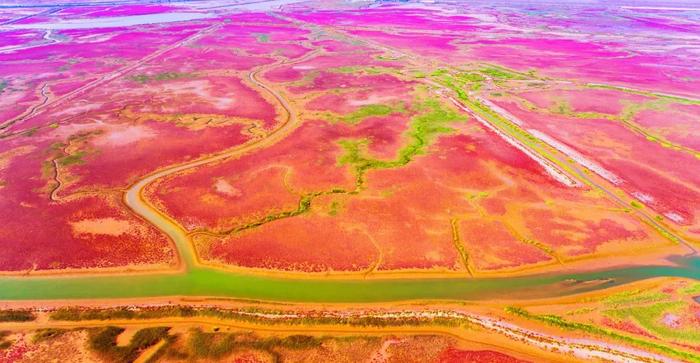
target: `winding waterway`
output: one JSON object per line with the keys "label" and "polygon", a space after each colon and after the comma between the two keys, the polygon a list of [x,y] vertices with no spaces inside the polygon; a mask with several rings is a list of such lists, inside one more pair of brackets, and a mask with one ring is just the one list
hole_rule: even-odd
{"label": "winding waterway", "polygon": [[593,272],[562,274],[545,274],[520,277],[490,278],[359,279],[355,280],[318,278],[311,279],[280,278],[201,267],[192,267],[185,272],[132,275],[102,275],[66,277],[0,277],[0,300],[73,299],[122,298],[166,296],[206,296],[278,301],[313,302],[372,302],[410,300],[416,299],[483,300],[498,298],[540,298],[565,295],[615,286],[653,277],[670,276],[700,279],[700,257],[680,257],[675,259],[677,266],[651,266],[629,267]]}

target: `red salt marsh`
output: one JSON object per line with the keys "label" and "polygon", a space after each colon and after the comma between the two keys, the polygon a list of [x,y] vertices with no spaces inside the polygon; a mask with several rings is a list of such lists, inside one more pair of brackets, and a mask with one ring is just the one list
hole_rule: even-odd
{"label": "red salt marsh", "polygon": [[[376,271],[415,270],[463,271],[467,268],[455,244],[452,220],[458,219],[458,232],[473,267],[478,271],[493,271],[536,266],[554,260],[552,252],[565,259],[606,253],[632,241],[643,247],[659,246],[665,243],[653,239],[651,230],[627,215],[615,211],[612,203],[600,198],[583,197],[578,190],[567,188],[553,181],[534,161],[475,124],[459,126],[457,134],[440,137],[425,156],[418,156],[405,166],[367,172],[365,186],[357,195],[342,193],[319,196],[310,203],[310,209],[299,214],[248,227],[246,225],[283,212],[298,210],[288,190],[310,192],[352,189],[353,180],[348,169],[338,165],[336,160],[342,155],[336,140],[355,138],[370,140],[368,150],[385,140],[384,149],[373,156],[391,159],[407,141],[401,141],[408,115],[388,117],[371,117],[353,126],[308,121],[284,141],[245,157],[159,183],[148,192],[161,207],[191,230],[200,233],[203,229],[231,233],[220,237],[197,235],[201,255],[215,262],[242,267],[308,271],[363,271],[368,265],[359,262],[357,253],[368,255],[353,248],[316,249],[329,243],[329,236],[335,236],[339,228],[353,234],[366,233],[381,257],[374,262]],[[544,202],[559,213],[574,207],[578,213],[554,218],[544,235],[539,225],[530,225],[528,215],[535,213]],[[270,166],[288,174],[282,181],[279,174],[260,182],[260,189],[251,184],[231,181],[251,178]],[[226,200],[240,204],[230,210],[228,225],[223,225],[216,209]],[[490,219],[502,248],[494,248],[496,239],[476,239],[482,232]],[[226,197],[215,190],[223,175],[237,175],[224,180],[237,192]],[[289,250],[294,245],[307,246],[308,252],[299,255]],[[292,234],[292,228],[299,229],[292,245],[280,237]],[[267,197],[271,192],[288,201],[275,204]],[[314,184],[299,183],[301,175],[314,180]],[[305,225],[313,225],[316,233],[301,232]],[[256,244],[268,252],[252,253]],[[254,195],[266,196],[251,204]],[[268,256],[278,254],[279,258],[274,263]],[[268,182],[277,187],[277,192],[267,187]],[[203,203],[203,208],[184,207]],[[364,241],[356,247],[365,252]],[[319,264],[319,256],[324,256],[325,263]]]}
{"label": "red salt marsh", "polygon": [[[288,82],[301,80],[304,76],[311,75],[316,72],[323,71],[331,73],[352,73],[355,69],[360,70],[364,68],[379,67],[398,69],[402,67],[399,63],[390,61],[377,60],[375,57],[381,53],[376,52],[357,54],[353,52],[341,52],[331,55],[318,55],[302,62],[297,62],[292,65],[278,67],[265,73],[265,78],[274,82]],[[314,77],[327,77],[327,74]]]}
{"label": "red salt marsh", "polygon": [[[59,315],[123,314],[159,315],[158,344],[93,352],[78,348],[97,334],[78,321],[59,324],[77,328],[63,335],[39,330],[33,340],[27,324],[0,323],[0,357],[34,359],[53,349],[67,362],[82,358],[195,359],[328,361],[370,357],[371,361],[503,362],[591,360],[686,360],[698,351],[700,314],[693,265],[700,234],[700,116],[698,19],[694,10],[644,9],[619,3],[458,1],[408,2],[206,0],[176,3],[91,5],[66,1],[35,0],[0,7],[0,276],[0,295],[13,299],[63,299],[4,303],[37,311],[0,311],[0,319],[37,315],[36,322],[54,324]],[[217,319],[244,317],[252,330],[267,329],[261,336],[218,327]],[[207,315],[207,326],[184,335],[170,323],[172,312],[183,322]],[[345,330],[342,339],[317,335],[317,322]],[[109,310],[80,309],[72,298],[87,299],[79,305],[115,305]],[[294,335],[285,326],[296,322],[304,332]],[[117,341],[143,332],[129,328]],[[393,327],[395,335],[378,334],[382,327]]]}
{"label": "red salt marsh", "polygon": [[[169,213],[179,219],[185,228],[193,230],[198,228],[205,227],[216,230],[229,228],[235,222],[241,224],[258,220],[268,214],[283,210],[292,210],[298,206],[300,195],[292,189],[288,183],[292,175],[292,169],[283,164],[277,165],[272,164],[244,173],[218,174],[219,168],[206,169],[191,178],[185,177],[176,184],[168,183],[167,198],[180,200],[191,199],[198,201],[188,206],[172,203],[167,204]],[[197,182],[201,180],[207,180],[207,176],[210,181],[209,185]]]}
{"label": "red salt marsh", "polygon": [[487,350],[463,350],[455,348],[449,348],[441,353],[438,362],[443,363],[475,362],[507,363],[526,363],[530,361],[522,360],[517,358],[500,352]]}
{"label": "red salt marsh", "polygon": [[[209,61],[198,48],[180,47],[103,86],[78,95],[69,103],[48,108],[34,116],[18,122],[9,130],[20,133],[24,130],[29,137],[13,137],[3,148],[0,195],[4,205],[1,219],[5,227],[1,237],[7,249],[0,261],[0,270],[56,270],[65,268],[172,267],[176,257],[173,247],[166,236],[131,213],[121,202],[120,192],[142,176],[160,168],[239,145],[252,136],[245,130],[255,123],[264,128],[274,128],[278,111],[260,91],[236,75],[221,76],[222,72],[234,68],[244,71],[270,63],[273,59],[259,47],[261,57],[208,52]],[[4,119],[13,118],[41,101],[39,91],[45,81],[49,101],[73,91],[131,61],[138,61],[164,45],[172,44],[203,28],[199,23],[188,26],[166,26],[140,31],[128,31],[123,29],[95,30],[60,30],[63,42],[38,46],[0,55],[6,62],[2,72],[13,77],[3,92],[3,101],[17,106],[5,109]],[[24,226],[37,224],[29,220],[42,221],[31,239],[20,238]],[[119,57],[105,58],[119,48]],[[62,259],[70,249],[80,251]],[[27,66],[17,67],[17,62],[24,62]],[[274,53],[276,45],[266,48]]]}
{"label": "red salt marsh", "polygon": [[652,98],[639,95],[627,94],[613,90],[577,89],[565,90],[560,90],[532,91],[519,93],[518,96],[532,103],[537,107],[544,109],[555,109],[562,103],[570,108],[570,112],[588,112],[612,115],[618,115],[624,111],[626,107],[635,104],[640,104],[652,100]]}
{"label": "red salt marsh", "polygon": [[265,225],[254,231],[244,231],[234,236],[222,238],[210,243],[209,247],[200,253],[210,261],[243,267],[291,271],[319,272],[328,271],[363,271],[370,267],[378,258],[378,252],[371,241],[367,232],[353,228],[353,226],[331,217],[311,217],[302,216],[297,218],[279,220]]}
{"label": "red salt marsh", "polygon": [[[573,37],[555,30],[537,38],[514,31],[515,25],[531,31],[548,23],[554,28],[581,23],[582,12],[567,20],[511,13],[500,18],[490,9],[474,9],[461,15],[429,9],[380,8],[363,11],[283,11],[283,16],[259,12],[230,14],[221,9],[214,18],[173,24],[149,24],[129,28],[54,30],[8,32],[3,46],[28,45],[0,54],[2,80],[8,79],[3,94],[3,119],[10,119],[42,102],[44,85],[48,103],[87,85],[88,89],[9,127],[3,175],[22,175],[27,181],[5,177],[0,194],[14,192],[12,210],[34,203],[58,220],[83,210],[102,219],[127,219],[128,208],[110,199],[153,171],[239,146],[277,128],[285,113],[276,98],[247,78],[257,69],[259,80],[288,100],[299,124],[280,141],[224,162],[203,166],[158,181],[146,191],[151,201],[191,232],[234,232],[220,238],[196,234],[204,259],[240,267],[309,271],[366,271],[425,270],[463,272],[471,266],[477,273],[535,267],[554,261],[606,255],[626,244],[654,248],[667,243],[648,227],[587,188],[573,189],[559,184],[532,159],[471,119],[431,138],[421,151],[404,163],[367,171],[360,183],[352,167],[344,163],[347,142],[358,142],[363,155],[376,160],[394,161],[416,136],[411,122],[422,97],[442,92],[424,78],[439,68],[482,69],[492,64],[543,76],[538,85],[570,84],[566,90],[531,91],[536,85],[522,84],[529,92],[515,92],[541,109],[532,111],[508,102],[500,103],[531,127],[552,136],[622,178],[621,188],[678,225],[696,226],[699,176],[693,171],[694,157],[645,139],[611,118],[655,99],[608,89],[581,89],[581,82],[604,82],[665,92],[692,93],[689,80],[696,74],[681,67],[692,51],[683,48],[662,57],[645,38]],[[698,113],[694,107],[671,103],[637,112],[629,121],[688,149],[697,145],[692,121]],[[153,14],[182,10],[160,5],[68,9],[31,18],[27,22]],[[51,202],[53,161],[59,163],[60,202]],[[555,114],[560,105],[565,113],[600,113],[601,119],[584,119]],[[57,229],[61,248],[70,245],[66,226]],[[623,23],[621,33],[635,27],[655,28],[647,22]],[[492,244],[472,237],[486,232],[498,236]],[[665,22],[665,31],[684,32],[690,28]],[[188,44],[180,41],[205,29],[211,31]],[[377,114],[342,120],[372,108],[381,108]],[[140,263],[135,246],[122,260]],[[83,205],[86,199],[103,207],[104,215]],[[584,31],[601,32],[597,24],[586,24]],[[146,62],[142,61],[158,50],[169,50]],[[519,89],[516,82],[492,85]],[[86,265],[101,265],[86,254]],[[147,243],[128,236],[129,244]],[[256,225],[270,215],[274,221]],[[22,166],[13,160],[33,160]],[[112,73],[130,66],[128,73]]]}
{"label": "red salt marsh", "polygon": [[198,40],[197,45],[203,47],[225,47],[235,44],[238,52],[243,52],[249,55],[268,55],[272,53],[276,53],[287,58],[297,58],[302,56],[311,50],[299,43],[307,40],[308,31],[291,27],[269,26],[254,26],[224,25],[217,31],[215,36],[208,36]]}
{"label": "red salt marsh", "polygon": [[700,184],[700,173],[695,172],[698,168],[688,167],[699,163],[697,158],[684,152],[665,147],[626,128],[618,121],[602,119],[586,119],[555,115],[538,114],[525,111],[511,102],[499,102],[500,105],[525,122],[525,126],[544,132],[598,163],[622,179],[621,187],[632,195],[643,195],[640,201],[650,206],[673,222],[682,225],[696,224],[697,205],[700,201],[700,192],[696,186]]}
{"label": "red salt marsh", "polygon": [[[52,178],[51,170],[44,159],[46,154],[40,143],[35,146],[20,146],[0,151],[0,179],[2,183],[0,190],[0,220],[3,226],[0,236],[0,241],[4,247],[0,255],[0,271],[43,270],[119,267],[130,265],[138,269],[152,265],[166,267],[174,263],[176,256],[169,240],[154,227],[135,217],[121,206],[121,195],[113,193],[98,193],[77,198],[73,198],[57,192],[57,201],[51,200],[51,192],[58,186]],[[46,171],[47,175],[41,175],[42,169]]]}
{"label": "red salt marsh", "polygon": [[[268,213],[296,208],[301,194],[337,187],[351,189],[354,182],[352,175],[345,170],[335,167],[341,151],[333,141],[338,139],[342,134],[322,122],[305,124],[289,137],[277,144],[272,148],[264,149],[250,155],[224,163],[201,169],[194,173],[180,176],[159,182],[147,190],[159,200],[165,210],[177,220],[189,222],[184,225],[191,230],[198,228],[224,229],[254,221]],[[229,205],[237,204],[234,208],[222,212],[215,206],[218,200]],[[184,207],[191,199],[193,204],[202,204],[201,208]],[[266,181],[260,181],[256,175],[267,175]],[[229,193],[217,191],[217,184],[222,191],[232,188]],[[222,222],[229,220],[227,226]],[[260,182],[260,189],[255,185]],[[212,193],[217,198],[209,197]],[[275,178],[268,177],[275,174]]]}
{"label": "red salt marsh", "polygon": [[660,110],[643,110],[634,116],[633,121],[656,135],[663,137],[669,141],[677,144],[700,152],[700,130],[697,126],[700,119],[700,106],[696,105],[686,105],[670,104],[666,109]]}
{"label": "red salt marsh", "polygon": [[522,71],[536,70],[548,76],[629,86],[648,90],[652,89],[684,95],[696,95],[696,90],[690,82],[679,82],[676,78],[682,76],[694,78],[700,76],[700,72],[680,66],[662,70],[660,65],[667,60],[657,55],[633,55],[628,53],[624,47],[618,45],[594,44],[562,39],[511,39],[496,41],[476,41],[469,46],[476,59],[503,65]]}
{"label": "red salt marsh", "polygon": [[343,88],[373,87],[379,85],[386,88],[403,87],[411,83],[399,79],[392,75],[386,74],[358,76],[347,74],[323,71],[308,84],[289,88],[290,92],[295,93],[301,93],[332,90],[332,89]]}

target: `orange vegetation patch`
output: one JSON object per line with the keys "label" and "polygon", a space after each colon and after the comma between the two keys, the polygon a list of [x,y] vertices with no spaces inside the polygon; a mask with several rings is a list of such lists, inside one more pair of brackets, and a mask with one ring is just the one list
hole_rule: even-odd
{"label": "orange vegetation patch", "polygon": [[648,244],[649,236],[642,223],[622,215],[616,215],[612,213],[590,213],[585,215],[571,211],[538,209],[531,208],[524,217],[528,228],[538,240],[545,241],[563,254],[573,256],[593,252],[603,244],[616,243],[627,247],[635,245],[641,247]]}
{"label": "orange vegetation patch", "polygon": [[[233,236],[215,240],[205,252],[205,257],[244,267],[320,272],[332,270],[343,271],[355,271],[368,269],[377,258],[378,254],[368,235],[348,224],[331,217],[315,217],[302,216],[295,218],[281,219],[248,231],[244,231]],[[199,243],[198,247],[204,249],[203,245]]]}
{"label": "orange vegetation patch", "polygon": [[453,270],[463,270],[460,257],[452,242],[452,235],[449,215],[444,210],[451,198],[451,192],[441,190],[414,173],[411,184],[398,180],[412,174],[410,169],[403,176],[400,169],[374,172],[367,176],[371,179],[367,192],[347,201],[342,211],[337,216],[366,231],[371,235],[383,252],[382,263],[377,267],[381,270],[419,269],[430,269],[435,268]]}
{"label": "orange vegetation patch", "polygon": [[[191,230],[206,226],[211,229],[218,230],[225,229],[233,225],[238,225],[251,222],[268,214],[283,210],[296,208],[300,197],[285,185],[289,168],[282,165],[265,165],[245,173],[220,174],[217,177],[206,172],[196,177],[196,181],[187,186],[178,180],[177,186],[168,187],[167,192],[159,192],[173,200],[189,200],[193,202],[185,204],[167,204],[168,212],[179,217],[184,227]],[[169,185],[167,181],[153,185],[149,190],[156,190],[161,185]],[[192,177],[185,177],[186,180],[192,180]]]}
{"label": "orange vegetation patch", "polygon": [[128,233],[133,229],[128,220],[121,220],[110,217],[108,218],[87,219],[74,222],[71,223],[72,228],[75,235],[88,234],[118,236]]}
{"label": "orange vegetation patch", "polygon": [[502,222],[479,219],[460,221],[460,234],[463,242],[470,252],[469,259],[478,270],[489,270],[526,265],[551,260],[551,257],[540,249],[512,235]]}

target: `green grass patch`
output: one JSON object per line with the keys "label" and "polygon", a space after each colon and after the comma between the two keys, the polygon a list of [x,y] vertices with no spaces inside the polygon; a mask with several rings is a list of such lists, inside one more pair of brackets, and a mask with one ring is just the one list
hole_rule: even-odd
{"label": "green grass patch", "polygon": [[57,161],[60,166],[68,166],[78,164],[83,164],[84,162],[83,158],[86,154],[86,152],[84,151],[79,151],[75,153],[70,155],[65,156],[57,160]]}
{"label": "green grass patch", "polygon": [[440,77],[444,75],[448,75],[449,73],[448,69],[440,68],[438,69],[437,69],[430,74],[433,77]]}
{"label": "green grass patch", "polygon": [[336,216],[338,214],[339,210],[341,207],[339,202],[337,201],[332,201],[332,202],[330,206],[328,214],[332,216]]}
{"label": "green grass patch", "polygon": [[557,114],[566,115],[572,115],[573,111],[573,110],[570,104],[567,100],[560,100],[549,110],[552,112]]}
{"label": "green grass patch", "polygon": [[458,73],[455,77],[460,80],[466,82],[483,82],[485,79],[481,74],[472,72],[461,72],[463,73]]}
{"label": "green grass patch", "polygon": [[8,86],[8,82],[5,80],[0,80],[0,94],[2,94],[7,87]]}
{"label": "green grass patch", "polygon": [[700,331],[691,329],[683,329],[665,325],[662,321],[665,314],[678,313],[676,314],[681,315],[686,303],[682,301],[669,301],[646,305],[613,309],[604,311],[606,315],[620,319],[632,319],[639,323],[643,328],[666,340],[675,340],[687,342],[693,344],[700,343]]}
{"label": "green grass patch", "polygon": [[36,319],[36,315],[32,312],[28,310],[2,310],[0,313],[0,322],[22,322],[33,321]]}
{"label": "green grass patch", "polygon": [[504,68],[490,66],[486,67],[480,69],[479,72],[486,75],[498,80],[524,80],[528,78],[518,73],[508,70]]}
{"label": "green grass patch", "polygon": [[133,310],[121,308],[105,309],[64,308],[50,313],[50,319],[57,321],[108,320],[131,320],[154,319],[173,317],[211,317],[224,320],[231,320],[252,323],[304,325],[321,325],[334,324],[356,326],[388,327],[395,326],[414,326],[427,324],[445,326],[457,326],[464,323],[456,319],[446,318],[433,318],[401,317],[390,319],[371,317],[343,317],[315,316],[311,315],[299,318],[287,319],[271,319],[250,315],[250,313],[260,313],[278,315],[286,315],[288,311],[256,308],[249,308],[234,310],[215,308],[196,308],[185,306],[174,305],[169,306],[141,308]]}
{"label": "green grass patch", "polygon": [[50,320],[63,321],[103,320],[109,320],[122,319],[126,320],[135,319],[154,319],[166,317],[190,317],[197,316],[198,310],[188,306],[167,306],[151,309],[131,309],[125,308],[101,309],[61,308],[50,313],[49,316]]}
{"label": "green grass patch", "polygon": [[347,74],[359,74],[364,73],[369,75],[382,74],[400,74],[401,72],[393,68],[384,67],[378,66],[340,66],[327,69],[328,72]]}
{"label": "green grass patch", "polygon": [[30,137],[35,135],[39,130],[39,128],[37,127],[31,127],[22,133],[23,136],[26,137]]}
{"label": "green grass patch", "polygon": [[140,74],[130,77],[130,79],[136,82],[143,84],[156,81],[162,81],[175,80],[184,78],[191,77],[191,75],[187,73],[171,72],[160,72],[162,73],[151,74],[153,75],[145,74]]}
{"label": "green grass patch", "polygon": [[691,285],[680,290],[681,293],[688,296],[694,296],[700,294],[700,283],[698,282],[692,282]]}
{"label": "green grass patch", "polygon": [[188,344],[188,350],[192,358],[199,359],[210,359],[219,360],[237,351],[252,350],[265,351],[273,357],[273,361],[277,362],[281,362],[282,356],[275,350],[280,349],[291,349],[296,350],[317,348],[321,346],[322,339],[316,337],[304,335],[293,335],[281,338],[279,337],[273,337],[261,338],[247,334],[204,332],[200,329],[191,329]]}
{"label": "green grass patch", "polygon": [[90,349],[96,352],[109,361],[120,362],[132,362],[147,348],[154,345],[168,336],[169,327],[157,327],[141,329],[135,333],[127,346],[118,346],[116,340],[119,335],[125,330],[118,327],[110,326],[104,328],[90,329],[88,341]]}
{"label": "green grass patch", "polygon": [[334,188],[328,191],[310,192],[300,197],[299,203],[297,209],[271,213],[265,216],[252,222],[247,223],[225,231],[222,234],[230,234],[261,226],[262,225],[276,220],[293,217],[308,212],[311,207],[313,199],[321,195],[340,194],[344,194],[348,191],[338,188]]}
{"label": "green grass patch", "polygon": [[220,359],[227,355],[231,354],[236,348],[236,334],[204,333],[200,328],[191,330],[188,344],[189,350],[193,355],[195,357],[199,358]]}
{"label": "green grass patch", "polygon": [[47,328],[41,329],[36,330],[32,338],[33,343],[38,343],[44,341],[50,340],[58,337],[64,334],[69,331],[68,329],[52,328]]}
{"label": "green grass patch", "polygon": [[479,90],[482,86],[484,81],[486,80],[483,75],[475,72],[462,72],[454,74],[450,74],[446,69],[439,69],[432,73],[431,76],[457,93],[460,99],[466,99],[467,95],[464,89],[469,89],[473,91]]}
{"label": "green grass patch", "polygon": [[668,295],[661,292],[638,290],[640,289],[634,289],[636,290],[625,291],[608,296],[602,302],[609,307],[630,306],[628,305],[644,304],[663,301],[669,299]]}
{"label": "green grass patch", "polygon": [[10,331],[0,331],[0,351],[4,350],[12,346],[12,342],[5,339],[10,335]]}
{"label": "green grass patch", "polygon": [[568,321],[556,315],[542,315],[532,314],[522,308],[510,306],[505,308],[506,312],[526,319],[540,322],[566,330],[574,331],[578,331],[614,339],[620,341],[646,349],[651,349],[673,357],[680,358],[692,362],[700,362],[700,356],[687,352],[679,350],[676,348],[626,335],[620,334],[616,332],[589,324]]}
{"label": "green grass patch", "polygon": [[382,55],[377,55],[379,56],[375,56],[374,58],[381,61],[396,61],[404,57],[401,56],[395,57],[386,56]]}
{"label": "green grass patch", "polygon": [[359,123],[365,119],[370,117],[381,116],[386,116],[395,112],[394,108],[390,106],[381,104],[373,104],[371,105],[365,105],[361,107],[355,111],[342,117],[341,121],[351,124],[355,124]]}
{"label": "green grass patch", "polygon": [[362,67],[354,66],[341,66],[339,67],[335,67],[328,69],[328,71],[337,73],[352,74],[358,72],[363,69]]}

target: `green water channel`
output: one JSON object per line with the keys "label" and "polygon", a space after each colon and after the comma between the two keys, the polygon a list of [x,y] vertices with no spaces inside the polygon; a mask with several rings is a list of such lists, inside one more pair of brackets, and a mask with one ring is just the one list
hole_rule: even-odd
{"label": "green water channel", "polygon": [[690,278],[700,280],[700,257],[675,257],[675,266],[653,266],[629,267],[593,272],[562,274],[547,274],[508,278],[373,279],[359,280],[277,278],[198,267],[179,274],[114,275],[74,277],[0,277],[0,300],[81,299],[174,296],[201,296],[296,302],[375,302],[419,299],[474,300],[486,300],[500,297],[515,298],[538,298],[560,296],[614,286],[649,278],[667,276]]}

